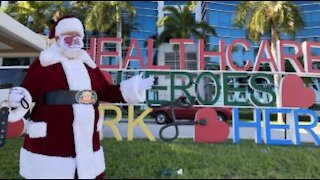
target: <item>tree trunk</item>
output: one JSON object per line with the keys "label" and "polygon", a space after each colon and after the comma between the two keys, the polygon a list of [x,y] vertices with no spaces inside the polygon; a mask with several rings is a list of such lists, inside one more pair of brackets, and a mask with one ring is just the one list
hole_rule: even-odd
{"label": "tree trunk", "polygon": [[[276,47],[277,42],[279,39],[279,35],[275,28],[274,29],[274,25],[271,29],[271,49],[273,57],[276,59],[277,65],[279,68],[280,60],[278,56],[277,58]],[[280,89],[280,82],[282,77],[280,74],[276,73],[274,75],[274,82],[276,97],[276,106],[277,108],[281,108],[281,104]],[[279,113],[277,115],[277,122],[279,123],[283,123],[284,121],[283,114]],[[279,70],[280,72],[280,69]]]}

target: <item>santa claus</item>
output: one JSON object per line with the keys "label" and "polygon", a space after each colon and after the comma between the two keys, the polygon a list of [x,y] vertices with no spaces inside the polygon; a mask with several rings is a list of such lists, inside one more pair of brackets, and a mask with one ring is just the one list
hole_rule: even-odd
{"label": "santa claus", "polygon": [[66,17],[56,22],[54,35],[56,42],[51,45],[51,47],[41,53],[39,58],[32,64],[23,82],[21,87],[12,88],[9,97],[9,103],[12,108],[9,116],[9,120],[13,121],[21,119],[28,110],[27,105],[34,101],[35,105],[28,120],[25,140],[20,152],[20,174],[26,178],[60,178],[67,179],[76,177],[90,179],[104,177],[105,165],[104,153],[99,141],[99,129],[98,125],[99,118],[98,107],[99,101],[136,103],[145,101],[145,91],[152,88],[154,78],[143,79],[141,75],[137,75],[130,79],[121,82],[120,86],[109,84],[95,63],[83,48],[84,29],[80,20],[74,17]]}

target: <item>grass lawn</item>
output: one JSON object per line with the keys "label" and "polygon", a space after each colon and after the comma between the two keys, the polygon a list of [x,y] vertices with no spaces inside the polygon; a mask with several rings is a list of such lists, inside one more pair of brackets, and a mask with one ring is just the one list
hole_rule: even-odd
{"label": "grass lawn", "polygon": [[[139,139],[135,139],[131,142],[126,141],[118,142],[113,139],[106,139],[101,142],[105,151],[107,166],[107,179],[124,178],[128,179],[135,178],[186,178],[190,179],[199,178],[287,178],[320,178],[320,149],[312,144],[305,144],[302,146],[278,146],[256,145],[253,141],[247,140],[241,140],[239,145],[234,144],[230,141],[220,144],[196,144],[190,139],[182,139],[169,143],[159,140],[155,142]],[[18,162],[19,150],[23,141],[20,137],[19,139],[11,139],[5,147],[0,149],[0,179],[22,178],[18,175],[19,168]],[[161,170],[170,169],[179,169],[183,168],[183,174],[169,177],[161,175]]]}

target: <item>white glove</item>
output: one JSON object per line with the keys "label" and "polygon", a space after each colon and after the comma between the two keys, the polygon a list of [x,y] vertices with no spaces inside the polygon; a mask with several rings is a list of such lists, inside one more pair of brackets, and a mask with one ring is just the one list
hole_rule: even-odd
{"label": "white glove", "polygon": [[142,74],[141,72],[138,76],[139,80],[139,91],[151,90],[149,89],[151,89],[153,85],[155,80],[154,77],[149,77],[145,79],[142,78]]}
{"label": "white glove", "polygon": [[120,89],[122,93],[122,95],[125,101],[130,104],[136,104],[134,103],[144,102],[146,98],[146,92],[144,91],[151,89],[153,84],[154,84],[154,77],[150,77],[145,79],[142,78],[142,73],[139,75],[137,75],[131,78],[120,83]]}
{"label": "white glove", "polygon": [[21,102],[22,98],[24,98],[25,97],[24,92],[24,90],[22,89],[16,88],[12,88],[9,93],[9,97],[8,102],[9,102],[9,106],[13,108],[19,108],[17,107],[21,106]]}
{"label": "white glove", "polygon": [[[27,89],[20,87],[15,87],[11,89],[9,93],[8,102],[9,106],[15,109],[11,109],[9,115],[8,119],[10,122],[14,122],[18,121],[23,118],[25,114],[29,111],[29,107],[30,107],[32,102],[32,98],[30,94]],[[24,100],[22,103],[22,99],[24,98]],[[23,107],[22,105],[23,103]]]}

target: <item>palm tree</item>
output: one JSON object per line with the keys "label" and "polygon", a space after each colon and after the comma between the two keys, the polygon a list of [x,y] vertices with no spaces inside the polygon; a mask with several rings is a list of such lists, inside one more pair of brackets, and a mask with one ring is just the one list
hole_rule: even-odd
{"label": "palm tree", "polygon": [[110,29],[114,29],[114,25],[116,24],[117,26],[118,34],[122,32],[121,28],[121,24],[124,16],[127,15],[130,17],[134,17],[135,15],[135,10],[134,8],[129,1],[95,1],[92,5],[91,10],[88,12],[86,20],[85,19],[86,27],[90,30],[96,30],[100,32],[106,32],[112,30]]}
{"label": "palm tree", "polygon": [[93,2],[91,1],[66,1],[69,2],[69,7],[67,7],[67,10],[69,11],[63,12],[63,15],[69,14],[67,15],[73,15],[80,19],[83,22],[85,22],[87,15],[92,8],[93,6]]}
{"label": "palm tree", "polygon": [[[253,41],[258,41],[262,35],[270,33],[271,35],[271,45],[272,55],[276,58],[276,43],[280,38],[280,33],[285,33],[290,35],[294,37],[299,30],[303,29],[304,25],[303,19],[297,6],[291,2],[287,1],[242,1],[237,8],[235,20],[235,26],[248,29],[248,37]],[[281,78],[279,74],[274,74],[275,91],[277,96],[276,103],[277,107],[280,107],[281,100],[279,91],[280,79]],[[282,114],[278,114],[278,122],[283,122]]]}
{"label": "palm tree", "polygon": [[[180,4],[177,8],[174,6],[167,6],[163,8],[163,11],[169,13],[169,15],[162,18],[157,21],[157,27],[164,27],[164,29],[158,36],[153,46],[159,47],[162,43],[168,43],[169,39],[174,38],[178,38],[183,39],[192,37],[198,39],[204,39],[205,35],[208,34],[216,35],[215,29],[205,22],[200,22],[196,21],[192,11],[196,8],[197,1],[189,1],[185,6],[181,7]],[[174,59],[176,63],[177,57],[178,45],[173,45],[174,55]],[[185,84],[185,80],[182,78],[182,84]]]}
{"label": "palm tree", "polygon": [[17,2],[4,7],[3,11],[11,16],[18,21],[37,33],[43,33],[45,29],[50,27],[52,25],[52,21],[55,15],[59,14],[58,11],[60,11],[60,14],[67,11],[62,1],[42,1],[44,2],[38,1],[17,1]]}
{"label": "palm tree", "polygon": [[[128,17],[128,19],[127,19],[123,17],[121,21],[122,37],[122,42],[124,50],[129,46],[130,42],[130,35],[132,31],[137,31],[140,24],[134,21],[134,17]],[[115,37],[119,35],[118,32],[119,31],[115,28],[114,28],[107,30],[107,32],[106,33],[112,37]],[[117,23],[113,23],[115,24],[111,27],[117,27]],[[124,51],[123,54],[126,54]]]}
{"label": "palm tree", "polygon": [[157,26],[165,28],[157,38],[155,45],[158,46],[162,43],[168,42],[169,38],[189,38],[193,36],[198,39],[203,37],[208,33],[213,35],[217,35],[215,29],[206,23],[204,22],[197,22],[193,16],[192,12],[196,5],[196,1],[190,1],[182,8],[179,4],[178,8],[171,6],[166,6],[163,10],[168,12],[171,14],[168,16],[166,16],[158,20]]}
{"label": "palm tree", "polygon": [[[110,31],[116,27],[117,31],[117,37],[120,38],[122,37],[122,20],[126,15],[129,19],[135,16],[135,10],[130,1],[95,1],[90,11],[88,12],[87,17],[85,21],[86,26],[88,30],[94,30],[99,32],[100,33],[104,33],[108,31]],[[120,54],[122,54],[122,48],[121,44],[117,44],[117,49]],[[120,55],[120,57],[120,63],[122,60]]]}

